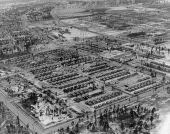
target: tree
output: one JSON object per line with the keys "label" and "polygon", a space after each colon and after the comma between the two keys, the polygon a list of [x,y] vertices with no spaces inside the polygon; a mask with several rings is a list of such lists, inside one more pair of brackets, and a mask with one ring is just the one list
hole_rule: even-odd
{"label": "tree", "polygon": [[97,121],[96,110],[94,110],[94,112],[95,124],[95,126],[97,122],[95,121]]}
{"label": "tree", "polygon": [[91,131],[94,132],[96,131],[96,128],[94,124],[92,124],[92,128]]}
{"label": "tree", "polygon": [[27,99],[31,102],[32,102],[33,105],[35,105],[38,99],[37,94],[34,92],[30,93],[28,96],[29,98]]}
{"label": "tree", "polygon": [[133,133],[136,134],[138,134],[138,130],[137,127],[135,128]]}
{"label": "tree", "polygon": [[131,118],[134,118],[134,112],[131,108],[130,113]]}
{"label": "tree", "polygon": [[154,118],[153,116],[150,117],[151,125],[152,125]]}
{"label": "tree", "polygon": [[7,132],[10,133],[11,133],[11,130],[9,125],[7,125],[6,128],[7,128]]}
{"label": "tree", "polygon": [[69,125],[66,130],[68,134],[70,131]]}
{"label": "tree", "polygon": [[165,76],[163,76],[162,80],[164,83],[166,79]]}
{"label": "tree", "polygon": [[102,126],[103,124],[103,116],[104,115],[100,114],[99,121],[99,125]]}
{"label": "tree", "polygon": [[154,106],[152,109],[152,115],[155,113],[156,109]]}
{"label": "tree", "polygon": [[70,131],[69,134],[76,134],[72,131]]}
{"label": "tree", "polygon": [[146,121],[144,124],[144,128],[147,130],[149,127]]}
{"label": "tree", "polygon": [[38,39],[33,37],[29,37],[31,38],[26,40],[28,41],[25,41],[25,47],[27,52],[29,52],[31,48],[31,46],[32,46],[38,42]]}
{"label": "tree", "polygon": [[79,133],[79,123],[77,123],[75,127],[75,132],[78,133]]}
{"label": "tree", "polygon": [[4,56],[3,52],[2,51],[1,49],[0,52],[0,57],[3,58]]}
{"label": "tree", "polygon": [[61,132],[64,133],[64,128],[61,128]]}
{"label": "tree", "polygon": [[154,77],[155,76],[153,71],[151,71],[151,77]]}
{"label": "tree", "polygon": [[120,126],[121,130],[124,130],[125,128],[124,123],[122,121]]}
{"label": "tree", "polygon": [[107,132],[109,128],[109,124],[108,121],[105,121],[103,127],[104,131],[106,131]]}

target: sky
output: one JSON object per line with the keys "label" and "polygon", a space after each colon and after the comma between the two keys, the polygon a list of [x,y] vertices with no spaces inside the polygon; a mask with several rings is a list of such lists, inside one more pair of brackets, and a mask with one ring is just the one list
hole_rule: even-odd
{"label": "sky", "polygon": [[3,9],[9,8],[13,5],[19,4],[23,4],[35,1],[38,1],[36,0],[0,0],[0,10]]}
{"label": "sky", "polygon": [[0,0],[0,4],[3,3],[4,4],[17,3],[25,2],[36,1],[34,0]]}

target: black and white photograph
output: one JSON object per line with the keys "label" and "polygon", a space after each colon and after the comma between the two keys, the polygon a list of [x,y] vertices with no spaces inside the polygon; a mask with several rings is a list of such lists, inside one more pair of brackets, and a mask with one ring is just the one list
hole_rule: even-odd
{"label": "black and white photograph", "polygon": [[0,0],[0,134],[170,134],[170,0]]}

